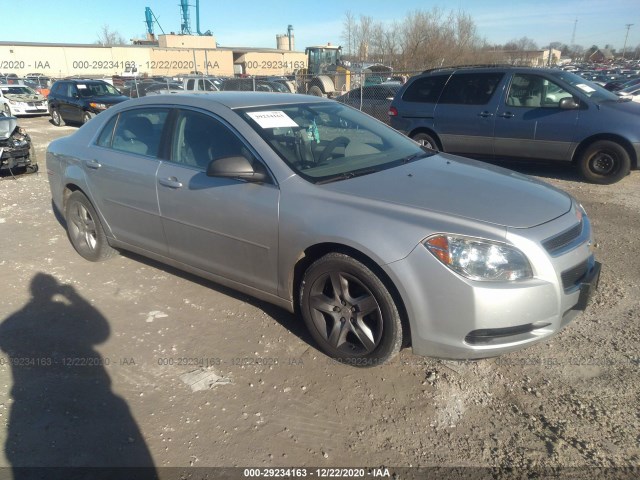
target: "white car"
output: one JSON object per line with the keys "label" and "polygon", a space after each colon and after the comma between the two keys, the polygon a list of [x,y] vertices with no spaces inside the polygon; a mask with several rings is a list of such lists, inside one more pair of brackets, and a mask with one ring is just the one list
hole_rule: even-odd
{"label": "white car", "polygon": [[632,101],[640,103],[640,85],[637,84],[619,91],[615,93],[622,97],[627,98],[631,98]]}
{"label": "white car", "polygon": [[46,98],[28,86],[19,84],[0,84],[0,107],[8,116],[27,115],[48,115],[48,107]]}

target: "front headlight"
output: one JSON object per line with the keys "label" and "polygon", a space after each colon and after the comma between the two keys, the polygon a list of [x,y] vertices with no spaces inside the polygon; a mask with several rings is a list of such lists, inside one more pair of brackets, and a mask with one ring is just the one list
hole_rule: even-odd
{"label": "front headlight", "polygon": [[107,105],[103,103],[99,103],[91,102],[90,105],[93,108],[99,110],[105,110],[107,109]]}
{"label": "front headlight", "polygon": [[424,245],[434,256],[450,269],[463,276],[472,280],[489,281],[513,281],[532,278],[532,269],[525,255],[517,249],[502,243],[470,237],[440,234],[426,239]]}

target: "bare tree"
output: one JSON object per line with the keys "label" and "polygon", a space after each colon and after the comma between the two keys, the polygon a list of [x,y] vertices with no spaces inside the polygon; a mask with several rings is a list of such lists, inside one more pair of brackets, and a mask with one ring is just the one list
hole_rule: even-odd
{"label": "bare tree", "polygon": [[99,33],[98,34],[98,38],[95,43],[105,46],[121,45],[125,45],[127,43],[120,33],[116,31],[112,31],[108,24],[103,24]]}
{"label": "bare tree", "polygon": [[353,48],[354,32],[356,27],[355,22],[355,18],[351,11],[347,11],[343,22],[343,26],[342,39],[346,43],[347,47],[347,55],[352,56],[353,54]]}

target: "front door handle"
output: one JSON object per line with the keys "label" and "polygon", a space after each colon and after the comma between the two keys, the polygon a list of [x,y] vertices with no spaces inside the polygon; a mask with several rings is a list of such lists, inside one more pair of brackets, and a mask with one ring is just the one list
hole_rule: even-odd
{"label": "front door handle", "polygon": [[98,161],[94,160],[89,160],[85,162],[85,164],[87,167],[88,168],[96,170],[100,168],[102,166]]}
{"label": "front door handle", "polygon": [[514,116],[515,115],[510,112],[507,112],[500,114],[497,116],[508,119],[514,117]]}
{"label": "front door handle", "polygon": [[183,185],[182,183],[178,181],[176,177],[168,177],[170,178],[159,179],[159,183],[164,186],[175,189],[181,188]]}
{"label": "front door handle", "polygon": [[485,118],[492,117],[493,115],[494,114],[488,111],[483,111],[478,114],[478,116]]}

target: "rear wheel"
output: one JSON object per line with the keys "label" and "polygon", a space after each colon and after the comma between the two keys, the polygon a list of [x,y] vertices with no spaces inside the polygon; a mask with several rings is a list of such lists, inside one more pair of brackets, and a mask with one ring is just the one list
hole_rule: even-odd
{"label": "rear wheel", "polygon": [[585,149],[581,157],[578,164],[581,173],[585,179],[591,182],[599,184],[612,184],[617,182],[623,178],[629,173],[631,161],[628,153],[624,147],[615,142],[607,140],[601,140],[594,143]]}
{"label": "rear wheel", "polygon": [[61,126],[62,124],[62,118],[58,110],[59,109],[54,108],[51,112],[51,120],[54,126]]}
{"label": "rear wheel", "polygon": [[433,137],[426,133],[421,132],[414,135],[410,137],[421,145],[428,148],[432,150],[438,150],[438,146]]}
{"label": "rear wheel", "polygon": [[76,191],[71,194],[68,199],[65,210],[65,215],[68,236],[75,250],[84,258],[90,261],[100,261],[105,260],[113,256],[117,252],[109,245],[105,234],[97,214],[91,203],[82,192]]}
{"label": "rear wheel", "polygon": [[374,272],[364,264],[350,256],[340,253],[330,253],[317,260],[305,272],[300,292],[300,309],[304,320],[311,334],[324,352],[339,361],[356,366],[366,367],[378,365],[392,358],[399,352],[402,341],[402,324],[399,312],[393,298],[384,284]]}

